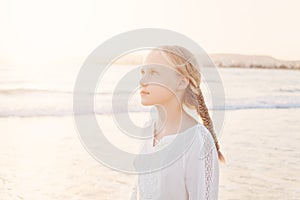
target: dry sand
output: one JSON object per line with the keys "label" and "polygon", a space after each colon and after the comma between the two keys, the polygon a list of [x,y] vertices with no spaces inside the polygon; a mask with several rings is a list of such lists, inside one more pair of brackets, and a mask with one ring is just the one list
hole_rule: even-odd
{"label": "dry sand", "polygon": [[[0,125],[1,129],[0,138],[0,199],[7,200],[23,199],[28,200],[66,200],[74,200],[78,199],[91,200],[129,199],[134,176],[110,169],[97,162],[85,149],[81,143],[77,134],[72,117],[59,117],[17,118],[0,118]],[[220,179],[219,200],[282,199],[297,200],[300,196],[300,109],[251,109],[249,110],[240,110],[226,111],[226,118],[223,131],[220,137],[221,149],[225,156],[227,163],[220,165]],[[133,148],[125,137],[111,134],[112,141],[126,149]],[[108,124],[113,123],[110,116],[98,116],[106,126],[106,133],[114,133],[117,128]]]}

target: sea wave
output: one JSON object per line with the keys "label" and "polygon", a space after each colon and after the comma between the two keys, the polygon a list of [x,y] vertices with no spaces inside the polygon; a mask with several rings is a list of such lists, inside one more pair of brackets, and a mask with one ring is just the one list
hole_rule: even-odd
{"label": "sea wave", "polygon": [[[0,90],[0,117],[26,117],[49,116],[67,116],[74,115],[73,106],[73,91],[54,90],[32,89],[18,88],[20,89],[4,90]],[[267,109],[290,108],[300,108],[300,95],[291,93],[290,95],[275,95],[252,97],[248,97],[226,98],[223,105],[208,105],[208,110],[229,110],[252,109]],[[92,112],[86,109],[83,103],[77,114],[89,114],[93,113],[98,114],[108,114],[128,112],[146,112],[150,110],[149,107],[142,106],[140,103],[139,95],[136,94],[131,96],[125,92],[117,94],[116,98],[123,104],[114,104],[114,109],[112,109],[112,93],[108,91],[103,91],[98,93],[91,93],[86,95],[94,95],[94,109]],[[131,99],[126,99],[129,95]]]}

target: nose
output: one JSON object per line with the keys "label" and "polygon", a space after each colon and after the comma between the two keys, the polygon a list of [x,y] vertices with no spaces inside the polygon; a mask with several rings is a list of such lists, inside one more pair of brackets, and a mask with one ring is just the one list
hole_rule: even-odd
{"label": "nose", "polygon": [[145,76],[143,76],[140,80],[139,82],[140,86],[144,87],[148,84],[146,84]]}

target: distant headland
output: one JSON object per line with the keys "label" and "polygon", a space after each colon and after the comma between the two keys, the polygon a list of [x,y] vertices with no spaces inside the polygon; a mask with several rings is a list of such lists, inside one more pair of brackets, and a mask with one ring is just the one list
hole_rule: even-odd
{"label": "distant headland", "polygon": [[[213,62],[217,67],[226,68],[254,68],[277,69],[291,69],[300,70],[300,60],[292,61],[284,60],[280,60],[270,56],[264,55],[248,55],[236,54],[222,53],[218,54],[217,53],[213,54],[208,54],[211,59]],[[138,64],[142,63],[143,56],[141,55],[126,55],[115,62],[113,63],[120,64]]]}

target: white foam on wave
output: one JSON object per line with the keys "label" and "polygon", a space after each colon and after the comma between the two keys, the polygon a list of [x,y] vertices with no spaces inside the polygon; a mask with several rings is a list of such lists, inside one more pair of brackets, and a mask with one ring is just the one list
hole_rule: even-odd
{"label": "white foam on wave", "polygon": [[[66,116],[73,115],[73,95],[71,92],[51,91],[36,91],[32,92],[26,91],[24,95],[24,91],[0,93],[0,117],[8,117],[12,116],[25,117],[48,116]],[[208,106],[208,109],[221,110],[257,109],[278,108],[300,108],[300,96],[290,95],[291,96],[284,95],[286,96],[266,96],[247,98],[226,99],[225,107],[211,106],[213,107]],[[96,94],[94,110],[95,114],[111,114],[114,112],[145,112],[150,110],[146,107],[139,104],[139,99],[129,101],[127,107],[122,104],[117,104],[112,110],[111,95],[109,92],[104,94]],[[86,108],[85,110],[84,105],[80,109],[80,114],[90,114]]]}

